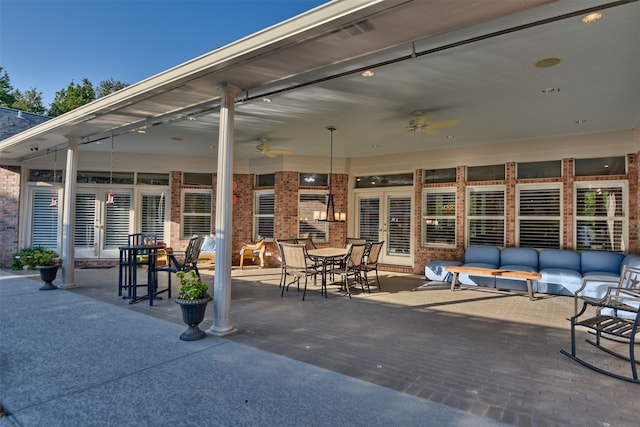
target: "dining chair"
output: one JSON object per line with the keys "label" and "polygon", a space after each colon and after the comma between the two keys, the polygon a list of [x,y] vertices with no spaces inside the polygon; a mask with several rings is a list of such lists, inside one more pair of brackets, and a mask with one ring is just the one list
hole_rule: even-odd
{"label": "dining chair", "polygon": [[[155,276],[159,272],[168,272],[168,288],[160,292],[156,292],[155,294],[166,292],[168,293],[168,297],[171,298],[171,276],[179,271],[188,272],[192,270],[200,277],[200,276],[197,266],[199,255],[204,239],[203,237],[195,236],[190,239],[185,252],[174,251],[166,254],[168,261],[167,265],[161,266],[154,264],[153,272]],[[182,260],[177,259],[179,254],[182,259]]]}
{"label": "dining chair", "polygon": [[366,244],[367,242],[367,240],[363,238],[361,238],[347,237],[345,240],[345,247],[349,245],[350,244]]}
{"label": "dining chair", "polygon": [[[281,252],[284,278],[280,297],[284,296],[285,289],[288,293],[288,289],[291,284],[296,283],[298,292],[300,291],[300,279],[304,277],[304,289],[302,299],[304,302],[306,296],[308,277],[313,276],[315,285],[317,279],[317,275],[321,272],[312,264],[310,264],[305,245],[303,244],[279,243]],[[286,285],[286,276],[292,276],[292,281]]]}
{"label": "dining chair", "polygon": [[281,272],[279,284],[279,287],[282,287],[284,282],[285,274],[284,275],[285,270],[284,255],[281,247],[281,243],[293,244],[297,244],[297,238],[284,238],[282,239],[276,239],[276,245],[278,249],[279,253],[279,257],[281,265]]}
{"label": "dining chair", "polygon": [[381,251],[385,241],[380,241],[378,242],[372,242],[368,244],[362,264],[361,269],[363,276],[364,283],[365,283],[369,292],[370,292],[370,284],[368,276],[368,272],[375,271],[376,279],[376,284],[379,290],[381,290],[378,273],[378,262]]}
{"label": "dining chair", "polygon": [[360,284],[363,292],[364,292],[364,284],[362,281],[361,269],[367,244],[350,244],[346,255],[342,258],[339,266],[333,269],[331,273],[340,274],[342,281],[342,285],[345,289],[350,299],[351,299],[351,294],[348,280],[350,276],[353,277],[354,283]]}

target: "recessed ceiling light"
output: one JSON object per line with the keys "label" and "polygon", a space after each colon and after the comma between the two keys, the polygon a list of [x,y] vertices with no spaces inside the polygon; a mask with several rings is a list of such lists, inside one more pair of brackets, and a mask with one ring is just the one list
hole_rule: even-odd
{"label": "recessed ceiling light", "polygon": [[268,103],[272,102],[271,98],[265,97],[263,97],[262,100],[263,103]]}
{"label": "recessed ceiling light", "polygon": [[557,65],[562,61],[561,58],[557,57],[547,57],[549,58],[544,58],[537,61],[534,65],[537,68],[545,68],[552,67]]}
{"label": "recessed ceiling light", "polygon": [[361,73],[361,75],[364,77],[371,77],[375,75],[375,72],[372,70],[366,70]]}
{"label": "recessed ceiling light", "polygon": [[581,20],[584,23],[588,24],[593,23],[598,21],[604,16],[603,13],[598,12],[594,12],[584,16]]}

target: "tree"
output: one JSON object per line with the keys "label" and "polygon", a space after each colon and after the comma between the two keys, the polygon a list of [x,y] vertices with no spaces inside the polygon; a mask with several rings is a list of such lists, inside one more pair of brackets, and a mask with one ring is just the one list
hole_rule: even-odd
{"label": "tree", "polygon": [[15,102],[15,98],[13,94],[13,88],[11,85],[9,76],[6,70],[2,67],[0,67],[0,106],[12,108],[13,103]]}
{"label": "tree", "polygon": [[20,92],[19,90],[15,90],[14,93],[15,100],[11,107],[15,109],[33,113],[38,114],[44,114],[46,110],[43,104],[42,97],[42,93],[37,91],[34,87],[24,92]]}
{"label": "tree", "polygon": [[96,94],[97,98],[103,97],[115,92],[128,86],[128,84],[120,81],[116,81],[112,78],[101,81],[96,88]]}
{"label": "tree", "polygon": [[56,92],[54,99],[49,108],[49,115],[52,117],[56,117],[95,100],[96,96],[92,83],[88,79],[84,78],[81,84],[77,84],[72,81],[66,88]]}

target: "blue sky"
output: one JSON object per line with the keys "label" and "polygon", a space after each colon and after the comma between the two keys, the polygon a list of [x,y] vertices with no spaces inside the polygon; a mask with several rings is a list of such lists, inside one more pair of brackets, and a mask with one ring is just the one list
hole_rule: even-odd
{"label": "blue sky", "polygon": [[79,84],[86,77],[95,85],[110,78],[132,84],[215,49],[328,2],[323,0],[66,0],[0,0],[0,65],[9,75],[13,87],[22,91],[35,88],[42,93],[45,107],[53,100],[56,92],[66,87],[72,80]]}

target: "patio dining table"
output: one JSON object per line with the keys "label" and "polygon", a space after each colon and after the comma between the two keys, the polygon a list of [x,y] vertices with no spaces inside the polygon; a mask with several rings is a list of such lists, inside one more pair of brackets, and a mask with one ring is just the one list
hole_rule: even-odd
{"label": "patio dining table", "polygon": [[347,248],[329,247],[324,247],[326,248],[312,249],[307,251],[307,255],[313,260],[321,263],[321,282],[322,286],[321,291],[327,298],[327,280],[328,266],[334,264],[338,260],[342,258],[347,254],[348,250]]}

